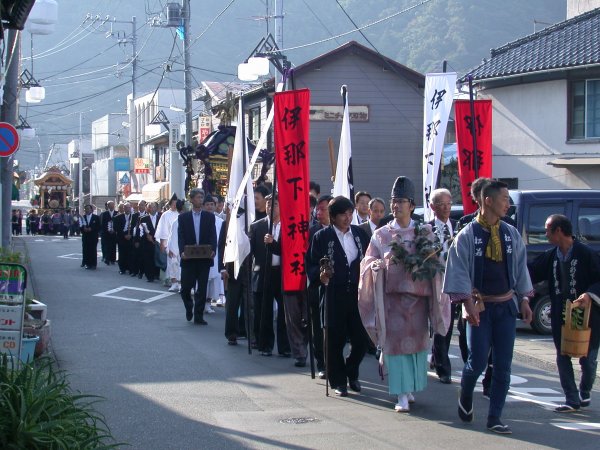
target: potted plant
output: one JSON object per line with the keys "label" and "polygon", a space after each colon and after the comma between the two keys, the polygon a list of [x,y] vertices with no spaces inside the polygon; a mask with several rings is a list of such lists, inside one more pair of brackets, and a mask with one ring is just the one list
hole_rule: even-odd
{"label": "potted plant", "polygon": [[94,403],[98,402],[98,397],[73,392],[64,373],[55,369],[53,361],[44,357],[35,364],[24,364],[14,368],[5,355],[0,360],[0,409],[0,448],[46,449],[61,448],[79,448],[83,449],[116,448],[125,444],[116,444],[102,415],[94,409]]}

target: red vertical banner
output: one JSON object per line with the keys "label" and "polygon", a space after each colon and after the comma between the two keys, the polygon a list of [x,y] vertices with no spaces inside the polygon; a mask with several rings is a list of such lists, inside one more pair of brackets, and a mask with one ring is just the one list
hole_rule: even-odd
{"label": "red vertical banner", "polygon": [[277,184],[280,208],[281,226],[280,241],[282,245],[282,275],[284,291],[300,291],[306,288],[306,277],[304,265],[304,258],[308,247],[309,211],[309,121],[310,93],[308,89],[276,93],[274,99],[274,129]]}
{"label": "red vertical banner", "polygon": [[[492,100],[474,100],[474,126],[476,135],[477,151],[473,148],[472,125],[472,118],[469,100],[459,100],[455,103],[455,121],[458,159],[458,167],[463,203],[464,214],[469,214],[477,210],[478,206],[472,199],[470,195],[471,184],[478,177],[492,177]],[[476,163],[478,169],[476,178]]]}

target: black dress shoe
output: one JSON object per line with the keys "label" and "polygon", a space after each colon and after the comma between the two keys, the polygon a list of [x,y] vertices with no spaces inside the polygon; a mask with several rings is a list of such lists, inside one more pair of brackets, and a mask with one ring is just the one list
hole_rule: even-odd
{"label": "black dress shoe", "polygon": [[234,346],[237,345],[237,341],[234,337],[234,339],[229,339],[228,341],[228,345]]}
{"label": "black dress shoe", "polygon": [[138,278],[141,279],[143,278],[143,274],[138,274]]}
{"label": "black dress shoe", "polygon": [[305,367],[306,365],[306,358],[296,358],[296,360],[294,364],[295,367]]}
{"label": "black dress shoe", "polygon": [[265,356],[269,357],[272,356],[272,351],[261,351],[260,354],[261,356]]}
{"label": "black dress shoe", "polygon": [[194,324],[203,325],[207,325],[208,323],[203,319],[194,319]]}
{"label": "black dress shoe", "polygon": [[349,386],[352,391],[357,392],[361,392],[361,385],[358,379],[356,380],[350,380],[349,382]]}
{"label": "black dress shoe", "polygon": [[193,317],[193,312],[191,311],[186,311],[186,319],[187,321],[191,321]]}
{"label": "black dress shoe", "polygon": [[319,370],[317,375],[318,375],[319,380],[320,379],[325,379],[326,377],[326,372],[323,370]]}
{"label": "black dress shoe", "polygon": [[346,397],[348,396],[348,392],[346,387],[337,387],[339,388],[335,388],[334,391],[336,395],[342,397]]}
{"label": "black dress shoe", "polygon": [[110,265],[110,264],[109,260],[104,260],[104,262],[106,265]]}
{"label": "black dress shoe", "polygon": [[291,357],[291,353],[289,352],[281,352],[280,351],[279,356],[289,358]]}
{"label": "black dress shoe", "polygon": [[452,384],[451,377],[446,375],[441,375],[443,376],[439,376],[439,381],[444,384]]}

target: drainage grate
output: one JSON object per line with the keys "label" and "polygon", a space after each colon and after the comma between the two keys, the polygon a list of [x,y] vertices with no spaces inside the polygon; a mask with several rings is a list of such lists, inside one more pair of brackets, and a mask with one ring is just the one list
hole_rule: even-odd
{"label": "drainage grate", "polygon": [[280,418],[279,423],[286,424],[304,424],[308,423],[319,422],[319,419],[310,417],[299,417],[297,418],[291,418],[281,419]]}

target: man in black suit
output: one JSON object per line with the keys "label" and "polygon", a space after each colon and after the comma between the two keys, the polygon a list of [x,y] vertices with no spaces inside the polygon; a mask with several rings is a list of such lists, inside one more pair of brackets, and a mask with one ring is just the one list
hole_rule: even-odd
{"label": "man in black suit", "polygon": [[[325,379],[325,367],[323,329],[320,312],[321,296],[324,295],[324,287],[319,279],[319,267],[305,264],[307,275],[307,294],[309,305],[313,337],[313,352],[316,362],[318,375],[320,379]],[[315,219],[318,222],[309,229],[309,249],[315,234],[330,225],[330,221],[328,209],[329,202],[334,198],[330,195],[325,194],[319,197],[315,210]],[[308,251],[305,257],[308,258]],[[309,273],[312,269],[313,273]]]}
{"label": "man in black suit", "polygon": [[[351,224],[354,206],[350,200],[342,196],[338,196],[329,203],[330,226],[319,231],[313,237],[307,257],[307,274],[311,277],[310,283],[321,281],[326,287],[325,317],[324,324],[327,328],[326,347],[326,360],[329,383],[338,396],[348,396],[347,385],[355,392],[359,392],[361,388],[358,378],[360,364],[366,352],[369,339],[361,320],[358,308],[358,287],[360,272],[360,263],[368,247],[369,240],[365,232],[357,226]],[[320,269],[320,262],[323,257],[328,258],[333,269],[333,274]],[[351,345],[351,353],[345,360],[343,350],[349,337]]]}
{"label": "man in black suit", "polygon": [[[258,340],[258,348],[262,356],[271,356],[275,342],[275,335],[273,329],[273,298],[277,301],[278,310],[277,315],[277,347],[279,355],[289,357],[291,354],[285,320],[284,303],[281,288],[281,274],[280,259],[277,243],[280,233],[279,201],[270,194],[266,198],[266,217],[252,223],[250,227],[250,235],[251,253],[254,259],[253,268],[254,314],[254,324],[255,334]],[[272,233],[270,231],[271,209],[273,213],[273,222]]]}
{"label": "man in black suit", "polygon": [[82,267],[89,270],[96,269],[97,263],[97,246],[99,233],[101,225],[99,216],[93,213],[93,209],[91,205],[88,204],[84,206],[84,214],[82,217],[80,222],[82,235]]}
{"label": "man in black suit", "polygon": [[[190,191],[190,200],[193,207],[192,211],[182,213],[178,219],[178,243],[181,260],[181,295],[186,311],[186,318],[189,322],[193,318],[195,324],[208,325],[203,317],[206,300],[207,287],[210,268],[213,264],[217,249],[217,239],[214,214],[202,210],[205,195],[203,189],[195,188]],[[209,258],[189,258],[185,253],[186,245],[211,245],[213,255]],[[191,288],[196,288],[193,301],[191,295]]]}
{"label": "man in black suit", "polygon": [[113,264],[116,262],[116,257],[117,235],[114,226],[113,220],[116,214],[114,201],[108,201],[106,204],[107,210],[102,213],[100,217],[101,221],[101,244],[103,260],[106,265]]}
{"label": "man in black suit", "polygon": [[148,204],[148,214],[140,218],[138,228],[140,247],[142,256],[143,270],[148,282],[153,282],[154,280],[159,278],[160,269],[155,265],[155,260],[154,256],[155,252],[155,240],[154,236],[161,214],[157,212],[158,206],[155,201]]}
{"label": "man in black suit", "polygon": [[139,227],[140,223],[140,219],[144,217],[147,213],[146,212],[147,203],[143,200],[141,200],[138,205],[138,212],[134,212],[132,215],[132,220],[133,226],[132,230],[133,235],[132,239],[133,243],[129,264],[130,268],[130,273],[132,277],[138,276],[139,278],[143,278],[143,259]]}
{"label": "man in black suit", "polygon": [[[450,219],[451,208],[452,204],[452,196],[449,190],[445,189],[436,189],[432,191],[430,198],[430,207],[434,214],[434,219],[429,222],[436,237],[442,246],[441,256],[445,258],[453,238],[456,234],[457,230],[457,221]],[[457,304],[452,302],[451,307],[451,319],[448,331],[445,335],[435,334],[433,340],[431,366],[436,372],[441,383],[447,384],[451,384],[451,365],[448,353],[453,331],[454,318],[456,314]],[[467,352],[465,334],[461,333],[462,339],[459,339],[461,350]]]}
{"label": "man in black suit", "polygon": [[118,251],[119,255],[118,261],[119,269],[119,273],[123,275],[128,271],[132,273],[130,262],[132,257],[133,243],[133,238],[134,218],[131,209],[131,205],[128,203],[124,203],[124,212],[114,217],[113,222],[114,228],[117,238]]}
{"label": "man in black suit", "polygon": [[385,214],[385,201],[381,198],[377,197],[370,200],[368,204],[369,219],[367,221],[360,224],[359,227],[364,230],[370,239],[375,229],[377,229],[381,220]]}

